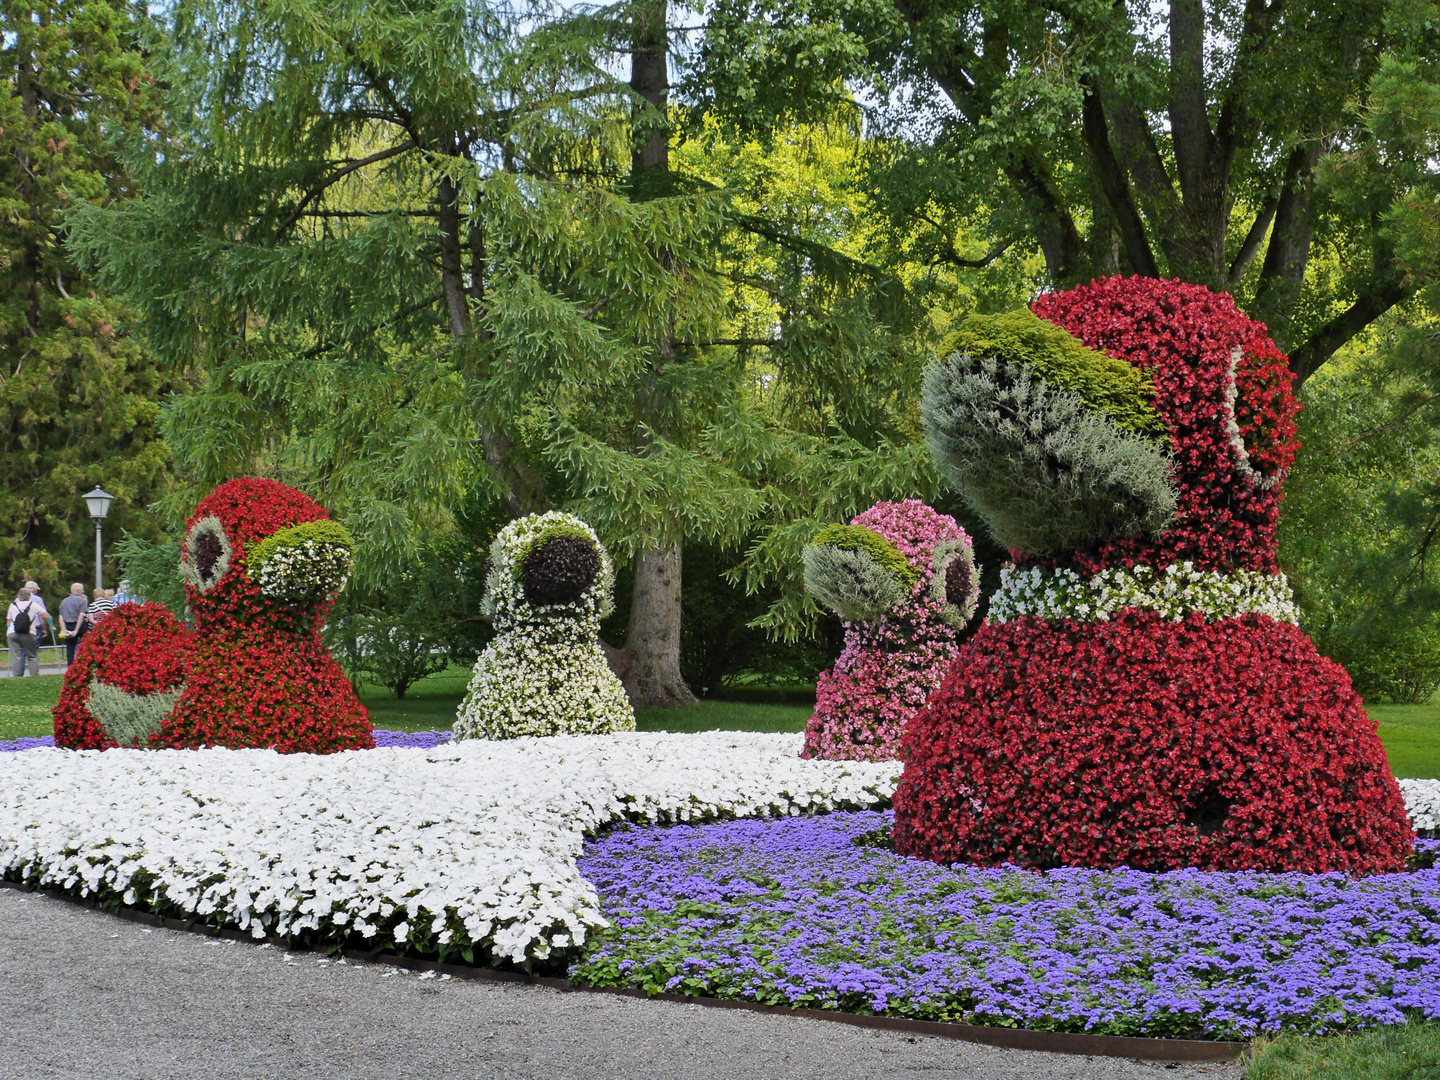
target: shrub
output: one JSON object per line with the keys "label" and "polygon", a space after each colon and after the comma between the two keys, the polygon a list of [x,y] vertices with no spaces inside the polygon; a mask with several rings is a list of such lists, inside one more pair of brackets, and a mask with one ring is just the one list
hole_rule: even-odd
{"label": "shrub", "polygon": [[1440,686],[1440,629],[1434,616],[1426,612],[1386,607],[1370,619],[1324,642],[1331,650],[1332,655],[1349,670],[1357,688],[1366,698],[1377,697],[1401,704],[1417,704],[1427,702]]}
{"label": "shrub", "polygon": [[444,643],[428,614],[411,614],[402,615],[355,615],[356,647],[355,666],[376,683],[389,689],[397,699],[403,699],[410,686],[428,677],[441,673],[449,666],[449,657],[443,648]]}
{"label": "shrub", "polygon": [[[250,575],[248,560],[271,536],[295,536],[294,527],[325,521],[325,510],[302,493],[270,479],[244,478],[221,484],[202,501],[190,519],[181,548],[181,570],[194,629],[189,634],[158,604],[126,605],[111,612],[81,644],[76,664],[68,671],[56,715],[57,744],[96,747],[115,744],[108,729],[135,739],[160,716],[159,727],[144,744],[153,748],[270,747],[282,752],[326,753],[374,746],[367,714],[322,642],[319,631],[331,604],[330,591],[339,584],[335,568],[348,565],[348,545],[334,528],[312,526],[295,544],[281,543],[262,565],[273,572],[269,591]],[[174,691],[183,689],[172,708],[160,715],[155,697],[142,701],[122,696]],[[89,707],[91,679],[109,688]]]}

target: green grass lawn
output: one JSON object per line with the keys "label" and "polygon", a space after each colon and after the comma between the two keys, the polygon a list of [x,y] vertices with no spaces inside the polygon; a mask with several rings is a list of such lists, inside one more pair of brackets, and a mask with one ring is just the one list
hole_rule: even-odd
{"label": "green grass lawn", "polygon": [[1366,707],[1377,723],[1395,776],[1409,778],[1440,778],[1440,696],[1425,705],[1406,705],[1374,704]]}
{"label": "green grass lawn", "polygon": [[62,679],[60,675],[43,675],[18,679],[10,678],[0,679],[0,741],[52,734],[51,711],[59,696]]}
{"label": "green grass lawn", "polygon": [[[640,710],[636,720],[641,731],[691,732],[720,729],[773,732],[801,732],[813,709],[813,687],[798,686],[778,688],[742,687],[727,691],[727,700],[707,700],[694,707],[676,710]],[[362,683],[359,694],[376,727],[408,731],[450,728],[468,682],[470,670],[453,667],[412,687],[403,700],[397,700],[384,688]],[[1394,772],[1401,777],[1440,778],[1440,700],[1409,706],[1375,704],[1368,707],[1377,724]],[[59,694],[61,676],[46,675],[21,679],[0,679],[0,741],[51,733],[50,710]]]}
{"label": "green grass lawn", "polygon": [[1440,1077],[1440,1024],[1415,1024],[1350,1035],[1307,1038],[1289,1036],[1257,1045],[1254,1057],[1245,1070],[1246,1080],[1435,1080]]}

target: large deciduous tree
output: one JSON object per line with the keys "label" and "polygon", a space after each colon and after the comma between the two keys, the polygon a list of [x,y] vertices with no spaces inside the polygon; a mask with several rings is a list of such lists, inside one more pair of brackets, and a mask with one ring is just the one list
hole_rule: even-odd
{"label": "large deciduous tree", "polygon": [[6,86],[0,105],[0,419],[0,575],[13,583],[34,576],[49,590],[58,581],[85,576],[92,561],[93,529],[80,495],[98,482],[117,497],[108,524],[113,538],[120,530],[154,536],[159,526],[145,507],[169,488],[169,457],[156,432],[160,401],[181,383],[140,346],[127,310],[102,294],[75,263],[64,227],[64,212],[79,198],[107,205],[127,196],[127,178],[109,142],[120,128],[143,129],[152,117],[142,41],[147,19],[141,7],[102,0],[57,0],[46,3],[0,3],[0,67]]}
{"label": "large deciduous tree", "polygon": [[[1433,238],[1440,177],[1434,158],[1440,8],[1433,1],[1265,0],[1068,0],[1039,4],[1023,0],[714,0],[682,90],[697,111],[750,129],[829,107],[846,81],[862,82],[878,147],[877,200],[897,223],[933,229],[942,251],[959,221],[983,208],[1001,245],[1021,235],[1039,246],[1057,288],[1111,273],[1174,277],[1233,292],[1248,311],[1268,324],[1301,382],[1360,330],[1416,293],[1435,264],[1434,251],[1416,242],[1416,229]],[[1322,249],[1335,254],[1340,272],[1316,272],[1314,254]]]}

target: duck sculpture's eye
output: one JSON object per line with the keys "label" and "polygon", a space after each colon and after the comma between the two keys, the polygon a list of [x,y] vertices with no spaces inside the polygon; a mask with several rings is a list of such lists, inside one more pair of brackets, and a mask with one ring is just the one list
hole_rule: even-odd
{"label": "duck sculpture's eye", "polygon": [[532,606],[539,607],[577,602],[596,580],[601,568],[599,553],[594,543],[578,536],[560,535],[543,541],[531,549],[524,557],[520,576],[526,599]]}
{"label": "duck sculpture's eye", "polygon": [[233,552],[233,548],[221,522],[215,517],[205,517],[196,522],[187,534],[181,562],[182,575],[187,582],[203,592],[213,588],[229,569]]}

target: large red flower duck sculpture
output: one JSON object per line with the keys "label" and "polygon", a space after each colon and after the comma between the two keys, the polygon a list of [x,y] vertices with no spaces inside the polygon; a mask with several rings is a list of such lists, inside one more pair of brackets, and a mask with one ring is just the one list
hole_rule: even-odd
{"label": "large red flower duck sculpture", "polygon": [[187,524],[181,564],[193,630],[186,629],[164,606],[153,603],[123,605],[104,617],[82,645],[68,672],[54,714],[55,744],[73,748],[146,747],[151,748],[266,747],[287,753],[372,748],[374,741],[367,713],[319,637],[324,617],[352,569],[350,535],[307,495],[276,481],[246,477],[221,484],[202,501]]}
{"label": "large red flower duck sculpture", "polygon": [[1275,553],[1281,484],[1296,452],[1295,401],[1285,360],[1261,326],[1238,311],[1230,297],[1176,282],[1114,278],[1038,299],[1030,311],[967,320],[927,377],[922,411],[931,450],[960,493],[1013,555],[983,626],[962,648],[929,705],[906,727],[894,835],[898,851],[943,862],[1021,865],[1376,873],[1402,870],[1414,839],[1381,743],[1342,667],[1319,654],[1302,631]]}

